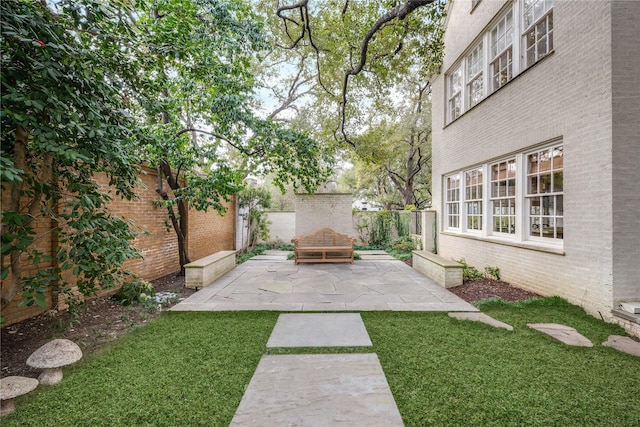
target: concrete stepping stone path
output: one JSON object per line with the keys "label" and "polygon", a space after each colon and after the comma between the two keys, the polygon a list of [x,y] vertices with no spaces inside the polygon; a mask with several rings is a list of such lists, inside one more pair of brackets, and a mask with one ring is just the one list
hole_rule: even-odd
{"label": "concrete stepping stone path", "polygon": [[234,427],[331,426],[347,426],[386,427],[403,426],[402,418],[397,407],[376,354],[365,354],[268,355],[263,356],[250,382],[230,425]]}
{"label": "concrete stepping stone path", "polygon": [[636,341],[629,337],[620,336],[616,335],[609,336],[607,341],[602,343],[603,346],[614,348],[620,351],[637,356],[640,356],[640,342]]}
{"label": "concrete stepping stone path", "polygon": [[562,342],[567,345],[589,347],[593,347],[593,343],[588,339],[579,333],[573,328],[565,325],[553,323],[544,323],[540,324],[527,324],[527,326],[546,334]]}
{"label": "concrete stepping stone path", "polygon": [[454,318],[461,320],[468,320],[472,321],[481,322],[492,326],[498,328],[502,328],[510,331],[514,331],[512,326],[497,320],[483,313],[479,312],[451,312],[447,314],[449,317]]}
{"label": "concrete stepping stone path", "polygon": [[357,346],[372,346],[371,342],[361,317],[359,313],[331,313],[327,314],[317,313],[297,313],[293,314],[281,314],[267,343],[267,348],[280,347],[334,347]]}
{"label": "concrete stepping stone path", "polygon": [[[376,353],[364,354],[311,354],[267,355],[263,356],[250,382],[230,425],[235,426],[368,426],[404,426]],[[371,342],[361,317],[359,313],[292,313],[280,314],[267,344],[267,348],[371,346]]]}

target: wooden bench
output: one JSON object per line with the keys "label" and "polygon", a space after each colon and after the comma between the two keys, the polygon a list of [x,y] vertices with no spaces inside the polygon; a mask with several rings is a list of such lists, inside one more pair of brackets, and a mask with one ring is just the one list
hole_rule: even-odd
{"label": "wooden bench", "polygon": [[444,288],[451,288],[463,284],[463,267],[460,263],[446,259],[436,254],[426,251],[419,251],[415,250],[412,256],[412,267]]}
{"label": "wooden bench", "polygon": [[322,263],[327,262],[354,262],[354,249],[355,239],[343,234],[340,234],[329,228],[320,228],[308,234],[297,237],[291,240],[294,245],[294,254],[295,264],[306,262]]}
{"label": "wooden bench", "polygon": [[236,267],[236,251],[220,251],[185,265],[185,286],[188,288],[202,288],[207,286],[214,282],[215,280]]}

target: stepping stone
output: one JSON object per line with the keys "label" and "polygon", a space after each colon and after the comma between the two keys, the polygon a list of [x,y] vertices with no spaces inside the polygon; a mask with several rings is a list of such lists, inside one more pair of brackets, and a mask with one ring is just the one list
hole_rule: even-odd
{"label": "stepping stone", "polygon": [[640,314],[640,302],[624,302],[626,303],[621,303],[621,306],[624,311],[634,314]]}
{"label": "stepping stone", "polygon": [[361,254],[360,256],[361,260],[397,260],[397,259],[390,255],[385,253],[384,255],[372,254]]}
{"label": "stepping stone", "polygon": [[388,427],[403,426],[402,419],[390,390],[377,356],[373,354],[326,354],[322,355],[267,355],[263,356],[249,384],[230,425],[231,427],[308,426],[345,426]]}
{"label": "stepping stone", "polygon": [[287,261],[287,256],[285,255],[256,255],[251,258],[252,260],[261,261]]}
{"label": "stepping stone", "polygon": [[611,335],[606,342],[602,343],[603,346],[614,348],[620,351],[637,356],[640,356],[640,342],[636,341],[631,338],[622,336],[615,335]]}
{"label": "stepping stone", "polygon": [[483,313],[479,312],[449,312],[448,315],[449,317],[458,319],[463,320],[469,320],[473,321],[480,322],[490,325],[497,328],[503,328],[513,332],[513,328],[512,326],[497,320]]}
{"label": "stepping stone", "polygon": [[592,347],[593,345],[591,341],[579,333],[573,328],[565,325],[552,323],[545,323],[543,324],[527,324],[527,326],[546,334],[568,345],[577,346]]}
{"label": "stepping stone", "polygon": [[371,342],[361,317],[359,313],[298,313],[294,314],[280,314],[267,344],[267,348],[276,347],[331,347],[372,346]]}

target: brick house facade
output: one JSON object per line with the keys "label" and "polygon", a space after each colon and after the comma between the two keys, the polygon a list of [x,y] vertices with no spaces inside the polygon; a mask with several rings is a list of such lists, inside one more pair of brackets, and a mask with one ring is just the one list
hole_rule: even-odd
{"label": "brick house facade", "polygon": [[438,215],[439,253],[448,258],[464,258],[469,265],[499,267],[503,279],[544,295],[560,295],[597,316],[613,321],[612,312],[624,301],[640,301],[640,284],[635,271],[640,255],[640,1],[456,0],[449,2],[445,36],[445,59],[440,72],[433,80],[433,201]]}

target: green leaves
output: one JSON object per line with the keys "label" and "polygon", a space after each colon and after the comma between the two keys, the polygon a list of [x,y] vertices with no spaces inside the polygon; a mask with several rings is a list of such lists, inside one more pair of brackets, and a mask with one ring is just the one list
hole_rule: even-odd
{"label": "green leaves", "polygon": [[[0,83],[2,87],[0,119],[2,146],[0,154],[0,176],[3,188],[2,237],[2,256],[9,258],[1,277],[7,278],[11,269],[11,282],[3,288],[3,307],[18,293],[22,294],[23,304],[45,306],[48,288],[65,286],[61,278],[65,271],[78,272],[78,288],[83,293],[89,294],[99,287],[115,286],[127,274],[123,267],[124,260],[138,255],[130,244],[134,235],[128,223],[109,215],[106,204],[111,198],[96,185],[95,175],[102,172],[120,196],[131,198],[137,177],[132,148],[135,123],[124,113],[124,77],[128,75],[129,53],[116,41],[129,32],[122,26],[123,9],[115,10],[100,0],[64,1],[51,3],[54,13],[41,2],[27,1],[1,2],[1,69]],[[50,256],[42,252],[42,246],[49,246],[52,234],[60,241]],[[50,223],[53,228],[41,227]],[[65,207],[63,200],[71,201]]]}

